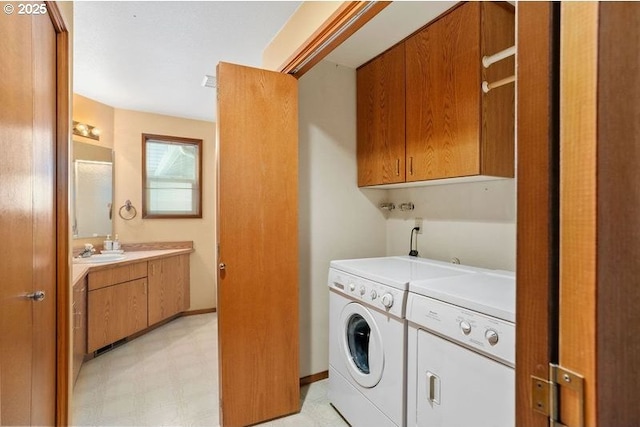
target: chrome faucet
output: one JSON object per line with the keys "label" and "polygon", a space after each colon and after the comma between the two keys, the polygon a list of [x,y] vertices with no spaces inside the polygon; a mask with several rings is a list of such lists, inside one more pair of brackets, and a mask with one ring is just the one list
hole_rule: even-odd
{"label": "chrome faucet", "polygon": [[79,257],[83,258],[87,258],[92,256],[95,251],[95,250],[92,244],[90,244],[86,243],[84,248],[82,252],[80,252]]}

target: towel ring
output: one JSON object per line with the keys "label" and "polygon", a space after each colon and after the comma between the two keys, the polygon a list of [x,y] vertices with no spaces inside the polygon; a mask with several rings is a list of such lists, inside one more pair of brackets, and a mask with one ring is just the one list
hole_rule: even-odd
{"label": "towel ring", "polygon": [[[121,206],[119,210],[119,215],[122,219],[127,220],[131,220],[136,217],[137,213],[136,209],[132,204],[130,200],[126,200],[125,205]],[[123,208],[125,211],[124,215],[123,213]]]}

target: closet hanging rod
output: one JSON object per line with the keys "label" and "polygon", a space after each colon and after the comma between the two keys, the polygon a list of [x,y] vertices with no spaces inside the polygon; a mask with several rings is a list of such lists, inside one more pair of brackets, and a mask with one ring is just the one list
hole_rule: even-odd
{"label": "closet hanging rod", "polygon": [[482,85],[482,89],[484,93],[488,93],[491,90],[505,85],[514,82],[516,78],[514,74],[511,76],[507,77],[497,81],[490,83],[483,81]]}
{"label": "closet hanging rod", "polygon": [[482,59],[483,66],[488,69],[492,64],[514,55],[515,55],[516,51],[515,45],[493,55],[489,56],[484,56]]}

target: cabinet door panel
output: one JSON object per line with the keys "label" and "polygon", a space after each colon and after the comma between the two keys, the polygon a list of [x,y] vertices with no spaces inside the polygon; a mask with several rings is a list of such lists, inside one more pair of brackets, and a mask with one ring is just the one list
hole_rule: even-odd
{"label": "cabinet door panel", "polygon": [[480,174],[480,109],[481,95],[480,66],[480,3],[471,2],[463,5],[427,27],[406,41],[406,147],[408,164],[407,181],[414,181],[463,176]]}
{"label": "cabinet door panel", "polygon": [[148,307],[149,325],[154,324],[158,322],[188,309],[190,296],[189,289],[189,255],[180,255],[174,257],[166,258],[150,261],[148,274],[149,286]]}
{"label": "cabinet door panel", "polygon": [[145,278],[90,291],[88,297],[88,352],[92,352],[98,349],[142,330],[147,327],[147,279]]}
{"label": "cabinet door panel", "polygon": [[77,379],[84,357],[87,352],[87,282],[85,278],[84,280],[73,287],[73,318],[72,322],[73,326],[73,378],[74,384]]}
{"label": "cabinet door panel", "polygon": [[357,142],[358,186],[405,182],[405,59],[404,44],[402,43],[359,69],[357,73]]}

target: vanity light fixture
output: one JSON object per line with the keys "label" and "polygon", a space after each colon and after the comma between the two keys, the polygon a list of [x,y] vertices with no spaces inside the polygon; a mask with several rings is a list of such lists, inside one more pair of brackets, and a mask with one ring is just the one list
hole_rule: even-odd
{"label": "vanity light fixture", "polygon": [[73,120],[73,134],[76,135],[92,139],[99,141],[100,129],[96,127],[83,123],[78,122]]}

